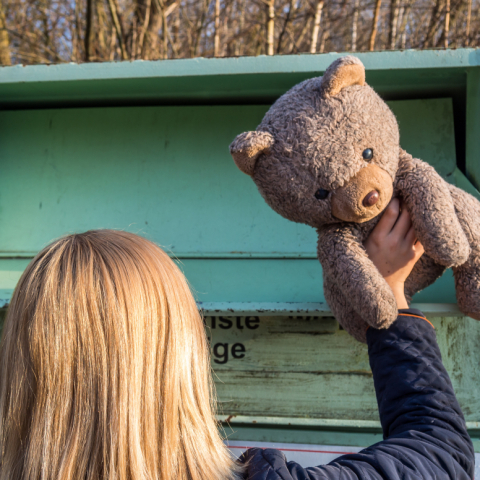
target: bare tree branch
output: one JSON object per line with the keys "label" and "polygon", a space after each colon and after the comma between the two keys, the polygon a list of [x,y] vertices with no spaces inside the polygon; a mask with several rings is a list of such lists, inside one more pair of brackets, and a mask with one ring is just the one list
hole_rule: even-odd
{"label": "bare tree branch", "polygon": [[0,0],[0,62],[5,63],[45,63],[73,61],[99,61],[140,59],[182,58],[204,56],[276,54],[333,51],[409,48],[455,48],[461,46],[480,47],[480,0],[371,0],[363,2],[359,0],[54,0]]}
{"label": "bare tree branch", "polygon": [[277,45],[277,54],[281,53],[282,49],[282,41],[287,29],[289,23],[294,16],[295,12],[295,8],[296,0],[290,0],[290,1],[287,14],[284,21],[283,26],[278,38]]}
{"label": "bare tree branch", "polygon": [[423,47],[425,48],[432,44],[435,34],[437,30],[438,23],[440,19],[441,5],[441,0],[436,0],[436,2],[431,15],[430,20],[424,42]]}

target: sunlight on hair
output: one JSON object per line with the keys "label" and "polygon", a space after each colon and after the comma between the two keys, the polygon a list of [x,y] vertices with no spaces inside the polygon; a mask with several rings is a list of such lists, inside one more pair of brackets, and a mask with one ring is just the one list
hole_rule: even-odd
{"label": "sunlight on hair", "polygon": [[121,231],[98,230],[59,239],[41,251],[28,266],[16,287],[7,315],[0,347],[0,479],[111,480],[223,480],[233,478],[235,468],[218,432],[214,416],[214,395],[207,341],[202,320],[184,276],[170,258],[155,244],[139,236]]}

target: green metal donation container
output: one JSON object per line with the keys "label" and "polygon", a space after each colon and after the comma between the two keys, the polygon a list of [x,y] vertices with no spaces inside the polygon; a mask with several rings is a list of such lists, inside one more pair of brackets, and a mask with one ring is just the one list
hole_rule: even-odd
{"label": "green metal donation container", "polygon": [[[20,275],[33,256],[50,241],[64,234],[100,228],[124,229],[144,236],[163,246],[176,260],[191,284],[204,315],[212,350],[221,419],[229,440],[353,446],[366,446],[382,438],[366,347],[350,338],[332,317],[323,295],[321,266],[316,258],[316,235],[313,229],[284,220],[266,205],[250,178],[239,172],[229,154],[228,145],[238,133],[255,128],[273,101],[296,83],[321,74],[339,54],[220,59],[202,59],[0,68],[0,307],[6,307]],[[357,54],[366,67],[367,80],[387,101],[399,120],[402,148],[435,166],[444,179],[479,197],[480,177],[480,50],[382,52]],[[457,307],[451,271],[413,299],[435,325],[442,352],[464,412],[476,451],[480,453],[480,322],[461,316]]]}

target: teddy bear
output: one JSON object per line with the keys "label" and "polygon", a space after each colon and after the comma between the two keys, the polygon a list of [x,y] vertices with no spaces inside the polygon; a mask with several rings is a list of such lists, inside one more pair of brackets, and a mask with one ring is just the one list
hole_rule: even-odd
{"label": "teddy bear", "polygon": [[360,60],[352,56],[344,56],[333,62],[323,76],[306,80],[292,88],[273,104],[256,130],[239,134],[230,146],[230,152],[239,169],[250,176],[268,205],[285,218],[309,225],[318,231],[317,256],[323,268],[324,292],[327,303],[342,327],[360,341],[365,343],[367,327],[387,328],[396,320],[398,310],[393,292],[369,258],[363,244],[392,198],[399,198],[410,215],[415,232],[425,251],[404,284],[407,299],[434,282],[448,267],[453,267],[458,306],[465,315],[480,320],[480,203],[472,196],[445,181],[430,165],[410,155],[399,146],[399,128],[394,114],[380,97],[365,81],[365,69]]}

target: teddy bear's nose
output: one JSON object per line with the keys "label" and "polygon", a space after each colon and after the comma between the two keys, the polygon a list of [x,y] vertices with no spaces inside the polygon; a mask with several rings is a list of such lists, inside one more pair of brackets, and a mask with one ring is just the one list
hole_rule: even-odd
{"label": "teddy bear's nose", "polygon": [[363,200],[363,205],[366,207],[371,207],[375,205],[378,201],[380,198],[378,191],[374,190],[367,194]]}

